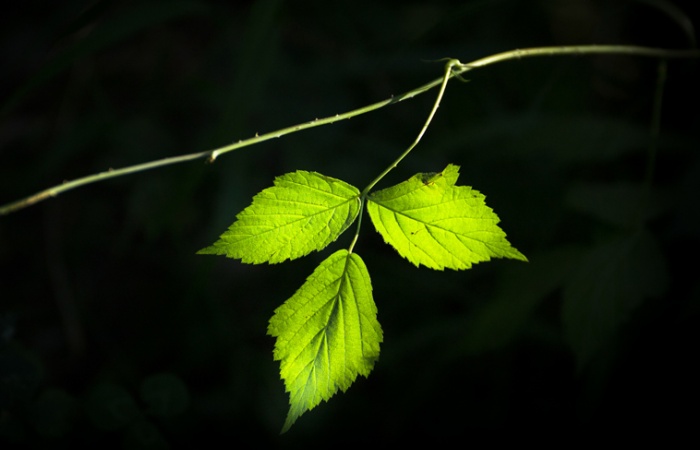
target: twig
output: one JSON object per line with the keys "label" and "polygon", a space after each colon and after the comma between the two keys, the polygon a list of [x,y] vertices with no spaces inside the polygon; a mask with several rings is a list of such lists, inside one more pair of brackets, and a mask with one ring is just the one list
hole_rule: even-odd
{"label": "twig", "polygon": [[235,150],[296,132],[352,118],[414,97],[443,84],[447,79],[458,76],[471,70],[510,60],[518,60],[526,57],[600,54],[617,55],[621,54],[644,57],[653,57],[665,59],[680,58],[700,58],[700,50],[677,50],[632,46],[606,45],[589,45],[587,46],[568,46],[519,49],[493,55],[465,64],[455,60],[450,60],[451,71],[447,78],[442,76],[424,85],[397,96],[357,109],[341,114],[307,122],[260,135],[212,150],[172,157],[103,172],[83,177],[54,186],[22,199],[0,206],[0,215],[6,215],[78,187],[120,176],[170,165],[198,159],[205,159],[209,162],[214,162],[219,156]]}

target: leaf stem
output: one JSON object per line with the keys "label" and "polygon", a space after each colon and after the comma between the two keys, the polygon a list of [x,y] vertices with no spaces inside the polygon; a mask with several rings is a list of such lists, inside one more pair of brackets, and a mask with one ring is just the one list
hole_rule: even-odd
{"label": "leaf stem", "polygon": [[355,234],[348,250],[351,253],[359,237],[362,220],[362,215],[367,196],[371,189],[392,170],[415,148],[422,138],[434,117],[446,89],[447,84],[453,72],[453,68],[462,65],[457,59],[449,59],[445,65],[444,73],[438,94],[431,110],[424,124],[413,143],[390,165],[383,171],[368,185],[364,188],[359,197],[360,202],[360,210],[358,216],[358,222]]}
{"label": "leaf stem", "polygon": [[649,189],[653,181],[660,129],[662,104],[667,72],[667,64],[665,59],[659,60],[657,75],[657,80],[654,98],[652,115],[650,127],[650,139],[647,158],[647,164],[645,178],[645,184]]}
{"label": "leaf stem", "polygon": [[509,60],[519,60],[526,57],[572,55],[611,54],[623,54],[646,57],[669,58],[700,58],[700,50],[677,50],[632,46],[606,45],[546,47],[513,50],[493,55],[465,64],[460,63],[456,60],[449,60],[447,64],[450,68],[443,76],[405,93],[349,112],[307,122],[260,135],[212,150],[172,157],[95,174],[62,183],[36,193],[28,197],[0,206],[0,216],[12,213],[72,189],[89,184],[129,174],[198,159],[205,159],[209,162],[214,162],[219,156],[238,149],[296,132],[348,119],[412,98],[438,86],[443,90],[448,79],[474,69]]}
{"label": "leaf stem", "polygon": [[455,59],[449,59],[445,66],[444,73],[436,99],[424,125],[411,145],[391,164],[381,173],[362,191],[361,196],[363,200],[372,188],[392,170],[415,148],[422,138],[433,119],[443,97],[448,81],[454,73],[453,70],[454,67],[460,67],[461,63]]}
{"label": "leaf stem", "polygon": [[667,60],[661,59],[658,64],[657,75],[650,125],[649,138],[649,142],[647,152],[647,158],[642,193],[637,202],[636,208],[635,219],[633,225],[637,227],[643,227],[646,218],[645,214],[648,210],[651,198],[658,147],[661,125],[661,117],[663,97],[667,75]]}
{"label": "leaf stem", "polygon": [[354,235],[348,250],[349,254],[353,252],[354,247],[358,240],[361,228],[363,214],[365,202],[365,196],[361,195],[357,197],[360,202],[360,208],[358,213],[358,217],[356,231]]}

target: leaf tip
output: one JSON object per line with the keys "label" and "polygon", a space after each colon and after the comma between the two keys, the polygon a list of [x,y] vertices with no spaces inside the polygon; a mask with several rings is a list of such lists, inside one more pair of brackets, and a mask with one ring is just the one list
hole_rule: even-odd
{"label": "leaf tip", "polygon": [[291,427],[294,423],[298,417],[293,417],[292,419],[291,413],[292,415],[291,411],[290,411],[280,432],[280,435],[286,434],[291,428]]}
{"label": "leaf tip", "polygon": [[195,254],[199,255],[216,254],[216,249],[213,247],[215,246],[210,246],[201,249],[196,252]]}
{"label": "leaf tip", "polygon": [[511,246],[512,252],[510,252],[507,256],[508,258],[517,260],[529,263],[529,259],[522,253],[514,247]]}

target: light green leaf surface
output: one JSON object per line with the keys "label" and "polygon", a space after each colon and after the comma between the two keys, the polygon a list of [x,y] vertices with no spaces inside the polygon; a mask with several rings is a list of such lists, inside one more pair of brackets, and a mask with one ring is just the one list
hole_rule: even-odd
{"label": "light green leaf surface", "polygon": [[459,173],[459,166],[449,165],[441,173],[419,173],[406,181],[368,196],[367,209],[373,223],[386,242],[393,246],[402,256],[417,266],[421,265],[438,270],[448,268],[457,270],[470,268],[473,264],[489,260],[493,257],[503,257],[527,261],[526,257],[507,241],[505,232],[498,226],[499,218],[485,203],[485,196],[468,186],[455,186]]}
{"label": "light green leaf surface", "polygon": [[360,207],[359,190],[353,186],[340,180],[313,172],[297,171],[276,178],[273,187],[268,188],[257,194],[250,205],[237,216],[237,221],[211,246],[199,251],[198,254],[215,254],[240,259],[246,263],[278,263],[288,259],[294,259],[306,255],[315,250],[321,250],[338,238],[340,234],[348,228],[357,217]]}
{"label": "light green leaf surface", "polygon": [[268,333],[277,338],[274,351],[274,359],[280,361],[280,372],[290,396],[290,409],[282,431],[286,432],[301,415],[334,395],[338,389],[346,391],[358,375],[368,376],[379,356],[382,331],[376,318],[377,309],[373,300],[371,282],[366,266],[359,255],[341,249],[322,262],[299,290],[275,311],[268,328]]}

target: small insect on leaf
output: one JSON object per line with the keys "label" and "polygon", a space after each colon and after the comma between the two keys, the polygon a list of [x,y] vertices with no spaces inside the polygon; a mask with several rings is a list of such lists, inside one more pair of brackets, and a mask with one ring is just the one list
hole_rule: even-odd
{"label": "small insect on leaf", "polygon": [[436,180],[440,178],[443,174],[440,172],[428,172],[430,173],[425,173],[417,174],[420,176],[421,180],[425,186],[430,186],[434,185]]}
{"label": "small insect on leaf", "polygon": [[473,264],[490,260],[495,257],[527,261],[526,257],[507,242],[505,232],[498,226],[499,218],[485,202],[485,196],[468,186],[456,185],[460,167],[450,164],[441,173],[420,173],[397,185],[373,193],[368,196],[367,210],[375,227],[387,243],[391,245],[405,258],[413,264],[439,270],[446,268],[457,270],[469,269]]}

